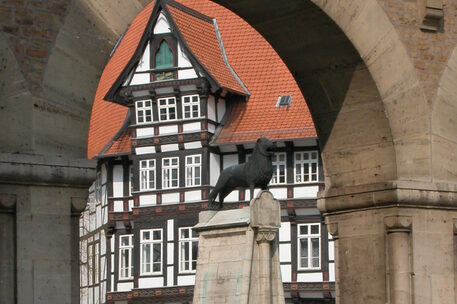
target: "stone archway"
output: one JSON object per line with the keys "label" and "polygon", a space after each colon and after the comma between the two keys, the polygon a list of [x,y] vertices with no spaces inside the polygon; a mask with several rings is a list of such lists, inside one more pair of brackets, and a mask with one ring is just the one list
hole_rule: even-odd
{"label": "stone archway", "polygon": [[[254,27],[269,41],[291,70],[305,95],[319,134],[326,172],[326,190],[321,193],[319,204],[326,217],[329,229],[336,239],[338,266],[338,298],[343,303],[450,303],[454,301],[453,241],[455,210],[457,201],[452,150],[454,143],[455,126],[451,127],[455,101],[451,87],[455,82],[454,58],[450,60],[441,82],[432,118],[431,104],[427,100],[411,58],[400,35],[398,25],[394,25],[381,4],[386,5],[383,1],[337,1],[311,0],[319,9],[313,8],[310,2],[290,1],[287,6],[271,1],[267,3],[217,0],[240,16]],[[313,57],[313,62],[324,61],[326,57],[334,56],[340,59],[325,61],[330,72],[321,77],[307,56]],[[300,39],[313,39],[312,31],[318,32],[320,43],[305,46]],[[324,19],[332,19],[343,35],[327,30],[333,25]],[[317,11],[312,17],[322,19],[320,23],[311,20],[304,10]],[[336,46],[330,41],[339,41],[338,54],[325,47]],[[353,60],[348,43],[361,60]],[[447,174],[439,170],[448,167]],[[358,98],[353,96],[364,91]],[[350,141],[355,136],[359,141]]]}

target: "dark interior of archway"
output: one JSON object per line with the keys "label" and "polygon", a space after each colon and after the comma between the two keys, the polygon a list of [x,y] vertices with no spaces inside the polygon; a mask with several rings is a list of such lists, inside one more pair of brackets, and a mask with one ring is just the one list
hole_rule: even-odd
{"label": "dark interior of archway", "polygon": [[363,64],[362,60],[352,44],[338,26],[319,8],[308,0],[289,0],[285,1],[269,0],[213,0],[223,5],[237,14],[249,23],[270,43],[286,64],[294,76],[304,95],[314,120],[321,148],[324,149],[346,95],[352,76],[357,65]]}

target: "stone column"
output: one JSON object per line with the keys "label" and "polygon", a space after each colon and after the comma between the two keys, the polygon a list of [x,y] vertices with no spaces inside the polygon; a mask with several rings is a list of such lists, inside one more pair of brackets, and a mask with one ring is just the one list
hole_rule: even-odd
{"label": "stone column", "polygon": [[16,201],[16,197],[13,195],[0,194],[0,304],[12,304],[16,303],[16,289],[15,260],[16,256],[15,233],[15,223]]}
{"label": "stone column", "polygon": [[71,274],[71,304],[80,304],[80,278],[79,257],[80,253],[79,238],[79,222],[81,214],[84,210],[86,206],[87,202],[87,198],[83,198],[73,197],[71,200]]}
{"label": "stone column", "polygon": [[409,241],[412,223],[411,217],[405,216],[390,216],[385,218],[385,222],[387,231],[387,242],[388,262],[389,291],[390,303],[395,304],[411,304],[411,286],[410,253],[410,241]]}
{"label": "stone column", "polygon": [[259,283],[259,291],[262,297],[260,302],[266,304],[271,303],[273,297],[272,296],[272,258],[271,251],[272,253],[271,243],[275,240],[276,236],[276,230],[270,229],[260,229],[257,233],[256,240],[258,244],[259,248],[259,273],[258,277]]}

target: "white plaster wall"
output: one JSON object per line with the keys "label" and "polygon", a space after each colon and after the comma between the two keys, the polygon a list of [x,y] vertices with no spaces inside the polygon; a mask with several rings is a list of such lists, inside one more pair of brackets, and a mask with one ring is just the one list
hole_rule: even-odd
{"label": "white plaster wall", "polygon": [[174,284],[174,266],[168,266],[167,269],[167,286],[173,286]]}
{"label": "white plaster wall", "polygon": [[216,121],[216,109],[215,100],[214,96],[210,95],[208,98],[207,103],[207,107],[208,119],[212,119],[210,120]]}
{"label": "white plaster wall", "polygon": [[131,291],[133,288],[134,287],[133,282],[125,282],[121,283],[118,283],[117,286],[117,291]]}
{"label": "white plaster wall", "polygon": [[186,150],[193,149],[197,149],[202,148],[202,145],[200,141],[198,141],[194,142],[184,143],[184,146]]}
{"label": "white plaster wall", "polygon": [[322,282],[323,280],[323,273],[321,272],[317,272],[313,273],[298,273],[297,276],[297,282]]}
{"label": "white plaster wall", "polygon": [[186,53],[183,52],[182,48],[180,43],[178,43],[178,66],[181,67],[193,67]]}
{"label": "white plaster wall", "polygon": [[123,169],[122,165],[116,165],[114,166],[113,167],[113,197],[122,197],[123,195]]}
{"label": "white plaster wall", "polygon": [[224,200],[226,202],[235,202],[239,201],[239,190],[236,190],[232,191],[229,195],[228,194]]}
{"label": "white plaster wall", "polygon": [[145,137],[154,136],[154,129],[153,127],[149,127],[147,128],[139,128],[136,130],[136,134],[137,138]]}
{"label": "white plaster wall", "polygon": [[189,123],[183,124],[183,132],[190,132],[201,131],[201,123],[199,122],[195,122],[193,123]]}
{"label": "white plaster wall", "polygon": [[225,100],[223,99],[219,99],[217,105],[217,113],[218,117],[217,118],[217,122],[221,122],[221,121],[225,114],[226,108]]}
{"label": "white plaster wall", "polygon": [[154,194],[150,194],[152,195],[140,195],[139,198],[139,206],[145,206],[156,205],[156,195]]}
{"label": "white plaster wall", "polygon": [[107,181],[107,173],[106,166],[107,165],[103,164],[101,166],[101,172],[102,184],[105,184]]}
{"label": "white plaster wall", "polygon": [[328,258],[331,262],[332,261],[335,259],[334,256],[334,242],[332,241],[330,242],[328,242]]}
{"label": "white plaster wall", "polygon": [[135,152],[137,156],[138,155],[152,154],[156,153],[156,150],[154,146],[151,146],[147,147],[143,147],[135,148]]}
{"label": "white plaster wall", "polygon": [[291,265],[280,265],[281,273],[282,282],[286,283],[291,282],[292,276],[292,270]]}
{"label": "white plaster wall", "polygon": [[287,199],[287,188],[270,188],[269,190],[273,195],[275,199]]}
{"label": "white plaster wall", "polygon": [[113,211],[116,212],[123,212],[124,210],[123,205],[123,201],[119,200],[115,200],[113,203]]}
{"label": "white plaster wall", "polygon": [[215,125],[214,125],[210,123],[208,123],[208,132],[212,133],[214,134],[216,129]]}
{"label": "white plaster wall", "polygon": [[329,263],[329,280],[330,282],[334,282],[335,280],[335,263]]}
{"label": "white plaster wall", "polygon": [[210,172],[210,186],[215,186],[216,183],[220,175],[220,156],[217,154],[211,153],[209,154]]}
{"label": "white plaster wall", "polygon": [[179,145],[177,144],[169,144],[167,145],[162,145],[161,147],[161,151],[163,152],[178,151],[179,149]]}
{"label": "white plaster wall", "polygon": [[148,278],[139,278],[138,281],[138,288],[151,288],[162,287],[164,286],[164,282],[163,277],[150,277]]}
{"label": "white plaster wall", "polygon": [[159,129],[159,135],[174,134],[178,133],[178,126],[176,125],[172,125],[168,126],[160,126]]}
{"label": "white plaster wall", "polygon": [[317,193],[319,189],[319,187],[317,186],[301,186],[299,187],[294,187],[294,194],[293,192],[294,198],[317,198]]}
{"label": "white plaster wall", "polygon": [[178,276],[178,281],[177,285],[194,285],[195,283],[195,275],[181,275],[183,276]]}
{"label": "white plaster wall", "polygon": [[163,13],[161,12],[154,27],[153,33],[156,34],[170,33],[170,28],[169,23],[167,19]]}
{"label": "white plaster wall", "polygon": [[168,221],[167,219],[167,241],[173,241],[174,239],[174,221],[173,219],[169,219]]}
{"label": "white plaster wall", "polygon": [[289,243],[285,244],[280,244],[279,247],[279,258],[280,262],[291,262],[291,244]]}
{"label": "white plaster wall", "polygon": [[228,155],[223,155],[223,169],[225,169],[231,166],[239,164],[238,163],[238,154],[226,154]]}
{"label": "white plaster wall", "polygon": [[290,222],[281,222],[281,225],[279,231],[279,241],[281,242],[290,241],[291,237],[290,228]]}
{"label": "white plaster wall", "polygon": [[186,191],[185,194],[185,202],[200,201],[202,196],[201,190],[197,190],[195,191]]}
{"label": "white plaster wall", "polygon": [[193,69],[188,69],[184,70],[178,70],[178,79],[191,79],[196,78],[198,77],[195,70]]}
{"label": "white plaster wall", "polygon": [[178,203],[179,201],[179,193],[165,193],[167,194],[162,194],[162,202],[163,204]]}
{"label": "white plaster wall", "polygon": [[174,243],[170,242],[171,243],[167,243],[167,259],[165,264],[167,265],[173,264],[174,260]]}

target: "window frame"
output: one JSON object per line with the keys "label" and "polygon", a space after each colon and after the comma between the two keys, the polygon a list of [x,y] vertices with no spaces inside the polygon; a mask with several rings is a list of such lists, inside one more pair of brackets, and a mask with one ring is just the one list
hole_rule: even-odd
{"label": "window frame", "polygon": [[[172,96],[173,97],[168,97],[158,98],[157,101],[158,114],[159,122],[171,121],[175,121],[178,119],[177,110],[177,101],[176,97]],[[170,116],[170,108],[174,108],[174,114],[175,118],[171,119]],[[165,109],[166,113],[166,119],[162,119],[162,114],[160,110]],[[161,101],[163,101],[164,99],[167,103],[165,105],[161,105]],[[175,101],[173,105],[170,105],[169,102],[171,100]]]}
{"label": "window frame", "polygon": [[[272,185],[282,185],[287,184],[287,153],[285,152],[278,152],[273,155],[276,156],[276,161],[272,160],[273,170],[273,175],[271,179],[269,184]],[[282,182],[273,182],[275,175],[277,176],[279,181],[280,175],[280,167],[279,166],[283,165],[284,167],[284,181]],[[280,154],[284,156],[284,160],[280,162],[279,158]],[[276,171],[274,167],[274,166],[276,166]]]}
{"label": "window frame", "polygon": [[[178,61],[177,56],[177,41],[170,35],[165,35],[159,40],[152,40],[150,59],[151,57],[151,65],[154,71],[155,72],[151,73],[152,82],[165,81],[175,80],[178,79],[177,70],[176,71]],[[167,44],[170,51],[171,51],[173,58],[173,66],[169,68],[161,69],[156,69],[156,56],[163,42]],[[167,79],[159,79],[159,73],[165,74],[166,73],[171,73],[173,78]]]}
{"label": "window frame", "polygon": [[[297,224],[297,270],[302,271],[316,270],[320,270],[322,266],[322,241],[321,236],[322,228],[320,223],[313,222],[315,223],[309,223]],[[304,268],[301,264],[301,258],[300,254],[301,250],[301,240],[306,238],[308,245],[308,254],[307,258],[308,262],[308,266]],[[318,257],[319,265],[316,267],[312,265],[312,261],[314,257],[312,255],[312,244],[311,239],[316,238],[318,239],[318,251],[319,249]],[[305,226],[309,227],[308,228],[308,234],[300,234],[300,228]],[[311,226],[318,226],[318,234],[311,233]]]}
{"label": "window frame", "polygon": [[[198,252],[198,236],[195,237],[191,234],[194,232],[191,227],[179,227],[178,232],[178,273],[183,274],[187,274],[196,273],[197,262]],[[187,245],[185,244],[190,244],[189,256],[188,256],[186,260],[182,260],[182,245]],[[197,244],[197,256],[193,257],[192,254],[192,246],[195,241]],[[189,230],[189,237],[187,238],[182,238],[180,233],[184,230]],[[183,265],[186,261],[190,261],[189,262],[190,269],[183,269]],[[192,267],[194,262],[195,260],[195,269],[192,269]]]}
{"label": "window frame", "polygon": [[[156,160],[154,159],[142,159],[144,160],[139,160],[139,191],[145,191],[156,190],[157,186],[156,173]],[[147,187],[144,187],[142,180],[142,175],[144,171],[146,173]],[[153,173],[153,187],[150,186],[151,182],[151,170]],[[147,162],[147,167],[143,168],[142,165],[143,162]],[[151,161],[153,164],[152,168],[150,165]]]}
{"label": "window frame", "polygon": [[[137,125],[141,125],[148,124],[152,123],[154,121],[153,116],[153,109],[152,105],[153,103],[151,99],[143,99],[145,100],[141,100],[135,101],[135,121]],[[143,122],[139,122],[139,113],[142,112],[144,121]],[[148,110],[150,111],[150,116],[146,115],[146,114],[147,109]],[[144,106],[139,107],[139,103],[144,103]],[[145,106],[146,102],[149,102],[150,104],[149,106]],[[150,117],[150,119],[146,121],[146,117]]]}
{"label": "window frame", "polygon": [[[314,151],[304,151],[294,152],[294,183],[299,184],[315,183],[319,182],[319,155],[318,151],[312,150]],[[307,169],[308,180],[304,182],[305,172],[305,165]],[[312,174],[312,166],[314,163],[316,166],[316,172]],[[297,165],[300,165],[300,174],[297,173]],[[301,160],[297,160],[297,155],[300,155]],[[299,176],[301,180],[297,182],[297,176]],[[305,159],[304,155],[308,155],[308,159]],[[313,175],[317,176],[313,181]],[[312,158],[313,154],[315,154],[315,158]]]}
{"label": "window frame", "polygon": [[[124,235],[119,235],[119,253],[118,257],[119,261],[119,271],[118,273],[119,281],[124,280],[129,280],[133,279],[133,257],[132,259],[133,253],[133,234],[126,234]],[[128,251],[129,253],[129,262],[128,260],[129,265],[127,269],[128,276],[123,276],[123,270],[122,263],[123,259],[122,258],[122,252],[124,251]],[[130,244],[126,245],[122,245],[122,239],[124,238],[128,238]]]}
{"label": "window frame", "polygon": [[[182,119],[185,120],[200,118],[201,117],[200,106],[200,97],[197,93],[192,95],[184,95],[181,97],[182,103]],[[197,105],[197,116],[193,116],[193,106]],[[190,117],[186,117],[186,107],[190,107]],[[197,97],[197,102],[193,101],[193,97]],[[186,102],[186,98],[189,98],[189,102]]]}
{"label": "window frame", "polygon": [[[185,158],[185,181],[186,187],[190,187],[201,186],[202,182],[202,155],[200,154],[197,154],[193,155],[187,155]],[[197,185],[195,176],[196,170],[198,167],[199,175],[199,182]],[[191,183],[189,183],[188,172],[189,168],[191,172]],[[199,161],[198,165],[196,165],[195,158],[199,157]],[[192,164],[189,164],[187,160],[192,159]]]}
{"label": "window frame", "polygon": [[[163,263],[164,259],[163,254],[163,229],[159,228],[152,229],[144,229],[140,230],[140,276],[151,275],[159,275],[163,273]],[[143,266],[144,259],[143,252],[143,247],[148,245],[150,253],[150,271],[144,271]],[[154,262],[154,245],[159,243],[160,247],[160,262]],[[143,232],[149,232],[152,237],[148,240],[144,240]],[[155,240],[153,236],[155,231],[160,231],[160,240]],[[154,264],[157,264],[161,267],[159,271],[154,271]]]}
{"label": "window frame", "polygon": [[[180,184],[179,177],[179,170],[180,170],[179,166],[180,160],[179,162],[179,157],[175,156],[177,157],[168,157],[162,158],[162,189],[170,189],[179,188]],[[176,186],[172,186],[173,180],[173,178],[170,178],[173,174],[173,170],[176,170]],[[165,166],[165,162],[166,160],[170,160],[170,165]],[[172,162],[175,158],[177,160],[177,164],[173,166]],[[165,171],[169,171],[168,174],[169,177],[167,180],[166,176]],[[167,181],[168,183],[169,181],[170,186],[166,186]]]}

